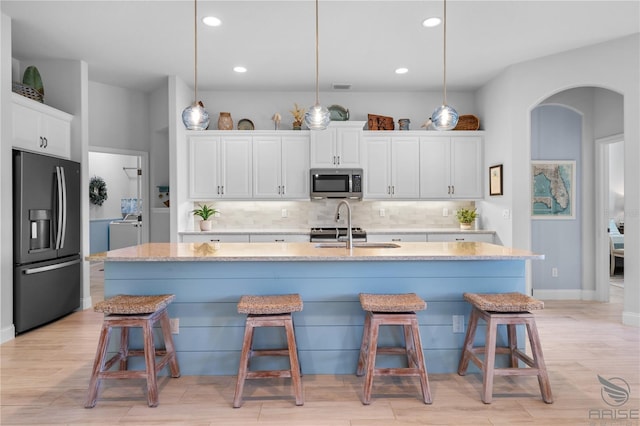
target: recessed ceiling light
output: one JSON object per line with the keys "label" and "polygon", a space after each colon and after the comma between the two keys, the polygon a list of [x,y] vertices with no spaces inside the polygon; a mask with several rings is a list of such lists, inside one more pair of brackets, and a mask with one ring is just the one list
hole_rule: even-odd
{"label": "recessed ceiling light", "polygon": [[425,19],[422,23],[422,25],[425,27],[435,27],[441,24],[442,21],[441,18],[437,17],[432,17]]}
{"label": "recessed ceiling light", "polygon": [[405,74],[409,71],[408,68],[400,67],[402,68],[397,68],[395,71],[396,74]]}
{"label": "recessed ceiling light", "polygon": [[248,70],[245,67],[241,66],[236,66],[232,69],[236,72],[239,73],[244,73]]}
{"label": "recessed ceiling light", "polygon": [[219,18],[212,16],[207,16],[203,18],[202,17],[202,21],[205,25],[209,26],[214,27],[220,26],[222,22]]}

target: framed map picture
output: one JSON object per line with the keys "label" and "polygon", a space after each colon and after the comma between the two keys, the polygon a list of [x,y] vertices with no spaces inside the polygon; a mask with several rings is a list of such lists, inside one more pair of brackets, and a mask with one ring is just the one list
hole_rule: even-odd
{"label": "framed map picture", "polygon": [[531,196],[531,209],[532,219],[575,219],[575,192],[576,162],[571,160],[565,161],[545,161],[531,161],[531,179],[532,183]]}

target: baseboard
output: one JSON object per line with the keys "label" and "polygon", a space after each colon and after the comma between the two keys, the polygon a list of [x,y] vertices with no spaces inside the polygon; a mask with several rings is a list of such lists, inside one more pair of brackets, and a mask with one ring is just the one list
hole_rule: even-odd
{"label": "baseboard", "polygon": [[640,327],[640,315],[639,313],[631,312],[623,312],[622,317],[622,321],[624,325],[627,325],[636,327]]}
{"label": "baseboard", "polygon": [[10,326],[5,328],[0,331],[0,343],[2,343],[15,339],[15,328],[13,324]]}

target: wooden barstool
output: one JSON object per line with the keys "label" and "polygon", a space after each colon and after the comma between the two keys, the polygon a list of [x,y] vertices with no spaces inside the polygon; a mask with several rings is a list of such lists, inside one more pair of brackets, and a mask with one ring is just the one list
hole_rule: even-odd
{"label": "wooden barstool", "polygon": [[[472,306],[470,318],[458,369],[458,375],[465,375],[470,360],[481,369],[483,377],[482,401],[487,404],[491,403],[494,376],[537,376],[543,400],[547,403],[553,402],[550,384],[543,356],[534,316],[530,311],[544,308],[544,303],[532,297],[519,293],[491,294],[484,294],[464,293],[464,297]],[[531,347],[532,357],[517,348],[516,325],[526,325],[527,333]],[[484,347],[473,347],[479,319],[486,321],[486,335]],[[508,346],[496,347],[498,325],[507,325]],[[495,368],[495,354],[508,354],[510,358],[510,368]],[[524,363],[530,368],[520,368],[518,360]],[[484,354],[484,360],[479,358],[477,354]]]}
{"label": "wooden barstool", "polygon": [[[416,376],[420,378],[423,399],[425,404],[431,404],[432,402],[417,318],[415,311],[426,309],[426,302],[414,293],[404,294],[364,294],[360,293],[361,306],[366,312],[362,341],[356,375],[361,376],[365,374],[363,398],[363,404],[370,404],[374,376]],[[400,347],[378,347],[379,327],[388,325],[403,326],[405,345]],[[376,354],[406,355],[408,364],[407,368],[375,368]]]}
{"label": "wooden barstool", "polygon": [[[279,378],[284,377],[291,378],[297,406],[304,404],[300,367],[293,324],[292,313],[302,311],[303,303],[299,294],[281,295],[254,296],[246,295],[242,296],[238,304],[238,312],[247,315],[244,337],[233,404],[233,408],[239,408],[242,404],[242,397],[245,379]],[[253,343],[254,329],[258,327],[284,327],[287,341],[287,348],[275,349],[253,349]],[[289,356],[290,370],[271,370],[249,371],[250,358],[258,356]]]}
{"label": "wooden barstool", "polygon": [[[170,323],[166,307],[174,300],[175,295],[159,295],[141,296],[119,295],[95,304],[94,311],[105,313],[89,386],[85,407],[90,409],[96,405],[99,388],[102,379],[144,378],[147,382],[147,398],[149,407],[154,407],[158,406],[157,373],[168,364],[170,368],[171,377],[180,377],[180,371],[171,334]],[[128,345],[129,327],[142,327],[144,344],[143,350],[131,350]],[[111,332],[113,327],[121,328],[119,352],[107,360],[107,351]],[[155,347],[153,336],[153,326],[156,321],[160,322],[166,350],[160,350]],[[127,370],[127,359],[132,356],[145,356],[145,370]],[[108,371],[118,361],[120,369],[113,371]],[[157,362],[155,357],[161,357]]]}

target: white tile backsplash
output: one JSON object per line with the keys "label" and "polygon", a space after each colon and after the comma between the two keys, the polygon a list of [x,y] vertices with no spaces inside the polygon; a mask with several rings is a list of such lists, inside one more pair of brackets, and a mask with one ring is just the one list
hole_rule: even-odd
{"label": "white tile backsplash", "polygon": [[[254,229],[259,228],[276,230],[281,229],[305,229],[318,226],[335,226],[335,213],[339,200],[316,200],[308,201],[200,201],[219,210],[221,215],[214,218],[214,229]],[[444,228],[458,227],[458,223],[455,217],[455,210],[461,207],[473,207],[475,203],[466,201],[362,201],[348,200],[352,213],[352,226],[359,226],[367,230],[377,229]],[[346,209],[342,206],[339,226],[346,225]],[[287,209],[287,218],[282,217],[282,209]],[[448,216],[442,216],[445,207],[448,211]],[[380,209],[384,209],[384,216],[380,217]]]}

